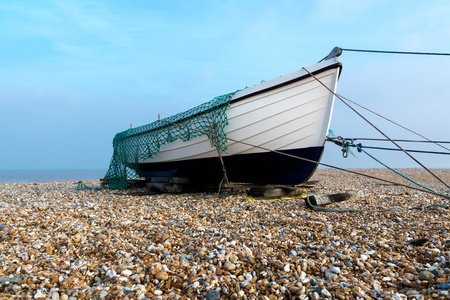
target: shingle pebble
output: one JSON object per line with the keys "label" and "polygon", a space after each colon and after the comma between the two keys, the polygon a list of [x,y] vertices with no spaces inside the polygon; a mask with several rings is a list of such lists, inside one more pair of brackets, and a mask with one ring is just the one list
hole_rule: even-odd
{"label": "shingle pebble", "polygon": [[204,299],[209,300],[220,300],[221,297],[219,292],[215,290],[213,290],[208,292],[207,291],[206,298]]}
{"label": "shingle pebble", "polygon": [[[330,298],[343,299],[423,299],[448,297],[450,273],[450,220],[446,209],[438,207],[402,211],[372,212],[381,208],[399,207],[406,208],[448,203],[440,197],[341,173],[333,170],[318,170],[311,180],[321,180],[313,190],[331,194],[350,190],[361,191],[361,197],[326,206],[335,209],[362,209],[358,212],[318,212],[307,209],[303,199],[249,202],[245,193],[222,195],[200,193],[194,194],[135,196],[127,192],[76,190],[76,182],[56,182],[29,184],[0,184],[0,295],[5,299],[140,299],[281,299],[285,298],[314,299]],[[422,170],[405,170],[408,176],[418,178],[433,189],[441,189],[436,182],[423,176]],[[388,170],[363,170],[369,174],[390,179]],[[448,183],[450,170],[435,170]],[[416,246],[407,241],[425,238],[427,242]],[[92,186],[98,182],[85,182]]]}
{"label": "shingle pebble", "polygon": [[439,289],[450,289],[450,284],[446,283],[448,284],[438,284],[437,287]]}

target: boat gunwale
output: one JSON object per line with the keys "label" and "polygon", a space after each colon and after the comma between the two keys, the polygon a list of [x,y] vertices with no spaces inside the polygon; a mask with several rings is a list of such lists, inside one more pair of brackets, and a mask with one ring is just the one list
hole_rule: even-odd
{"label": "boat gunwale", "polygon": [[[234,103],[255,95],[262,93],[288,85],[298,81],[303,80],[314,75],[327,71],[331,69],[339,68],[339,72],[338,77],[339,79],[342,68],[342,63],[338,62],[335,62],[335,63],[311,72],[312,73],[307,73],[289,80],[281,82],[272,86],[268,86],[267,88],[260,89],[245,95],[234,98],[230,101],[230,104]],[[242,90],[240,91],[246,91],[244,90],[246,89]]]}

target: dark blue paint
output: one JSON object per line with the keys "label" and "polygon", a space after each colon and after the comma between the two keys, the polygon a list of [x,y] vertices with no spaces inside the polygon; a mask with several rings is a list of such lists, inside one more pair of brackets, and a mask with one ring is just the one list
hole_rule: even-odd
{"label": "dark blue paint", "polygon": [[[263,153],[247,154],[227,156],[223,157],[229,181],[234,182],[261,184],[270,184],[293,185],[301,183],[309,179],[317,167],[317,163],[313,163],[272,152],[265,152]],[[141,177],[161,177],[162,174],[169,174],[174,177],[189,177],[190,183],[211,183],[216,184],[220,182],[223,176],[222,168],[219,157],[163,163],[155,163],[139,164]],[[293,155],[315,161],[319,161],[323,152],[324,147],[310,147],[310,148],[286,150],[280,152]]]}

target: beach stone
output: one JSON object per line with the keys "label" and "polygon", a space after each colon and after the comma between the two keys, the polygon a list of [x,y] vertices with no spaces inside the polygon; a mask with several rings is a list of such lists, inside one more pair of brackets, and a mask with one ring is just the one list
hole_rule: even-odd
{"label": "beach stone", "polygon": [[251,255],[247,257],[248,261],[252,264],[256,264],[256,260],[254,256]]}
{"label": "beach stone", "polygon": [[330,271],[333,273],[338,274],[342,273],[341,272],[341,269],[339,267],[333,266],[335,267],[332,267]]}
{"label": "beach stone", "polygon": [[22,287],[16,284],[13,284],[11,288],[11,289],[13,293],[17,293],[21,291],[22,289]]}
{"label": "beach stone", "polygon": [[99,240],[103,240],[108,238],[108,236],[104,234],[100,233],[98,234],[97,234],[95,238]]}
{"label": "beach stone", "polygon": [[46,289],[40,288],[42,289],[37,289],[36,292],[33,297],[34,299],[45,298],[46,298],[47,293]]}
{"label": "beach stone", "polygon": [[379,282],[378,280],[372,280],[371,283],[371,285],[373,289],[374,290],[378,292],[382,291],[382,287]]}
{"label": "beach stone", "polygon": [[411,286],[411,281],[407,279],[404,279],[400,282],[405,286]]}
{"label": "beach stone", "polygon": [[387,263],[386,266],[394,268],[398,267],[397,266],[397,265],[392,263]]}
{"label": "beach stone", "polygon": [[436,278],[438,278],[442,277],[442,273],[438,268],[434,267],[430,268],[426,271],[428,271],[433,274]]}
{"label": "beach stone", "polygon": [[230,262],[231,261],[226,261],[224,265],[223,264],[223,269],[227,271],[232,271],[236,269],[236,265]]}
{"label": "beach stone", "polygon": [[434,275],[430,272],[426,270],[424,270],[420,272],[419,277],[420,280],[429,281],[431,281],[434,277]]}
{"label": "beach stone", "polygon": [[1,277],[0,280],[0,284],[3,285],[9,285],[11,281],[11,278],[9,277]]}
{"label": "beach stone", "polygon": [[122,293],[125,295],[128,295],[132,293],[132,291],[129,287],[125,287],[122,289]]}
{"label": "beach stone", "polygon": [[17,257],[21,259],[22,260],[28,260],[28,253],[19,253],[21,254],[17,254]]}
{"label": "beach stone", "polygon": [[53,285],[59,281],[59,277],[56,275],[52,276],[51,279],[50,284]]}
{"label": "beach stone", "polygon": [[439,289],[447,289],[445,290],[450,289],[450,284],[438,284],[436,287]]}
{"label": "beach stone", "polygon": [[322,289],[321,292],[322,295],[327,298],[331,298],[332,296],[328,290],[326,289]]}
{"label": "beach stone", "polygon": [[361,288],[359,286],[355,286],[352,290],[353,294],[357,296],[360,296]]}
{"label": "beach stone", "polygon": [[408,297],[404,294],[398,293],[394,293],[391,298],[391,299],[396,300],[407,300]]}
{"label": "beach stone", "polygon": [[406,279],[410,281],[414,280],[414,275],[410,273],[405,273],[404,275],[405,279]]}
{"label": "beach stone", "polygon": [[306,272],[308,270],[308,266],[306,261],[304,260],[302,260],[301,263],[301,271]]}
{"label": "beach stone", "polygon": [[239,285],[242,289],[243,288],[248,285],[248,281],[246,280],[242,281],[241,281]]}
{"label": "beach stone", "polygon": [[161,272],[158,272],[155,276],[156,279],[161,280],[167,280],[169,276],[168,276],[167,272],[163,271],[159,271]]}
{"label": "beach stone", "polygon": [[17,284],[21,282],[22,280],[23,282],[23,278],[21,277],[10,277],[9,280],[10,283]]}
{"label": "beach stone", "polygon": [[208,291],[207,295],[206,293],[206,298],[204,299],[209,300],[220,300],[221,297],[219,292],[215,290],[210,290],[212,291]]}
{"label": "beach stone", "polygon": [[447,298],[448,298],[450,294],[449,291],[445,290],[442,290],[438,292],[439,297],[440,296],[443,296]]}
{"label": "beach stone", "polygon": [[331,272],[331,270],[326,270],[325,273],[325,277],[327,280],[334,279],[335,279],[339,277],[336,273]]}
{"label": "beach stone", "polygon": [[60,296],[58,292],[54,291],[55,292],[51,292],[46,298],[46,300],[60,300]]}
{"label": "beach stone", "polygon": [[410,297],[409,298],[413,296],[420,295],[420,294],[417,290],[411,289],[412,290],[408,290],[406,293],[406,296]]}
{"label": "beach stone", "polygon": [[301,287],[297,286],[291,286],[288,288],[290,293],[293,295],[297,294],[301,289]]}
{"label": "beach stone", "polygon": [[284,270],[283,269],[285,265],[284,266],[283,262],[279,261],[276,261],[274,265],[276,269],[280,270]]}

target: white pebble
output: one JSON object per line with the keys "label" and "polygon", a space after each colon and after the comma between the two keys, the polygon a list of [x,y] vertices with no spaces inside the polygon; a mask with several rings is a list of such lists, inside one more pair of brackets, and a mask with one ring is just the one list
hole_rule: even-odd
{"label": "white pebble", "polygon": [[333,273],[338,274],[342,273],[341,272],[340,268],[335,266],[333,267],[332,267],[330,271]]}
{"label": "white pebble", "polygon": [[108,278],[113,278],[117,276],[116,272],[113,270],[109,270],[106,272],[106,276],[110,277]]}

